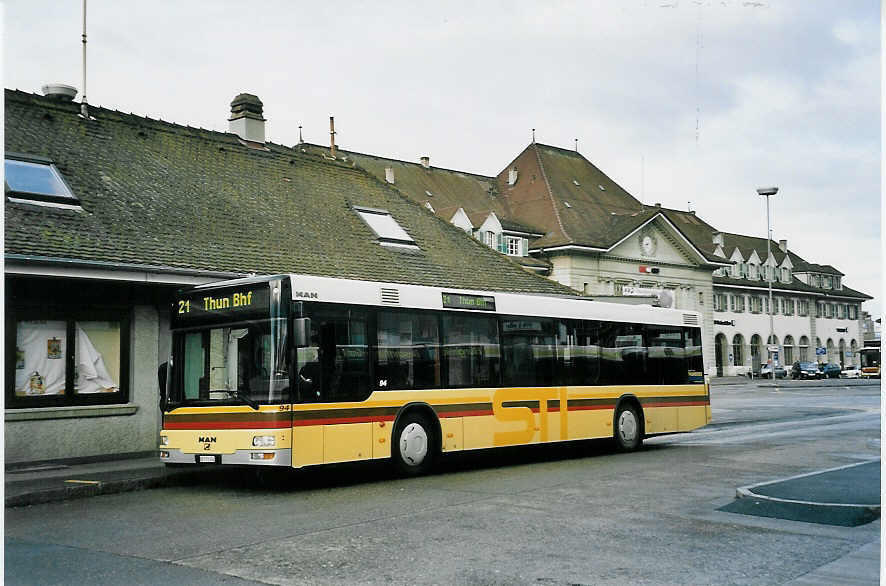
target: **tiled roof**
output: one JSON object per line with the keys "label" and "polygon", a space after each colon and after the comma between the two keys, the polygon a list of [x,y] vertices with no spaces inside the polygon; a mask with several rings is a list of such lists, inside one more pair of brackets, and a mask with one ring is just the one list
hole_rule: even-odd
{"label": "tiled roof", "polygon": [[[348,161],[330,161],[295,148],[269,143],[262,149],[248,148],[233,134],[197,129],[96,107],[90,109],[94,122],[78,118],[79,104],[59,102],[33,94],[9,90],[5,94],[5,148],[9,151],[51,157],[82,204],[82,211],[5,202],[5,254],[163,267],[186,270],[268,274],[286,272],[456,287],[563,294],[573,290],[529,272],[431,213]],[[379,246],[373,233],[351,208],[356,205],[388,210],[413,238],[421,251]]]}
{"label": "tiled roof", "polygon": [[[819,297],[825,296],[846,297],[864,299],[873,299],[868,295],[845,286],[840,290],[833,290],[818,288],[810,286],[793,277],[791,284],[787,284],[773,280],[772,287],[773,291],[787,291],[805,293]],[[728,277],[714,276],[713,281],[714,285],[719,285],[760,288],[763,292],[768,289],[768,285],[767,281],[759,279],[754,280],[750,279],[739,279]]]}
{"label": "tiled roof", "polygon": [[[432,166],[426,168],[421,164],[350,151],[337,151],[380,180],[385,181],[385,168],[391,168],[394,175],[393,187],[411,200],[421,203],[430,202],[436,214],[447,221],[458,209],[462,207],[476,227],[480,226],[490,212],[495,212],[505,229],[538,233],[539,229],[531,224],[514,222],[507,207],[508,203],[500,197],[496,178]],[[328,148],[315,145],[303,145],[311,152],[328,152]]]}

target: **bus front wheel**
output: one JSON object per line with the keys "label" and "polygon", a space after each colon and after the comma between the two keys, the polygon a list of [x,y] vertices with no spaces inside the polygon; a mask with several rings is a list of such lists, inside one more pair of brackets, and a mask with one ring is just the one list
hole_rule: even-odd
{"label": "bus front wheel", "polygon": [[635,406],[629,403],[622,403],[618,408],[615,414],[614,421],[614,438],[617,448],[622,451],[633,451],[639,448],[642,442],[642,425],[640,417]]}
{"label": "bus front wheel", "polygon": [[428,472],[432,466],[436,453],[436,446],[434,429],[426,417],[419,413],[413,412],[405,415],[399,420],[394,435],[395,445],[392,446],[392,457],[395,467],[400,474],[407,476],[417,476]]}

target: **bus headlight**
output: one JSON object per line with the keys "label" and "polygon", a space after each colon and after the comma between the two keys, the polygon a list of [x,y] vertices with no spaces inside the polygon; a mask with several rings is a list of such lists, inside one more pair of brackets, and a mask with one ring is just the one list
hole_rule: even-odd
{"label": "bus headlight", "polygon": [[164,435],[160,435],[160,445],[163,446],[168,446],[169,443],[168,436]]}
{"label": "bus headlight", "polygon": [[264,436],[254,436],[252,444],[255,447],[275,447],[275,436],[271,435],[266,435]]}

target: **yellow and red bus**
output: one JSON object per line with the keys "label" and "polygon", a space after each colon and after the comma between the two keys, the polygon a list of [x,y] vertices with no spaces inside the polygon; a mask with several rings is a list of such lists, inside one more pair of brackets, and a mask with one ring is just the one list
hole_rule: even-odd
{"label": "yellow and red bus", "polygon": [[878,346],[866,346],[858,349],[858,357],[860,368],[860,374],[861,378],[880,378],[881,374],[880,368],[881,354],[881,348]]}
{"label": "yellow and red bus", "polygon": [[161,401],[163,418],[159,455],[167,463],[300,467],[372,459],[390,459],[403,475],[426,473],[440,454],[497,447],[610,437],[624,451],[639,449],[645,436],[695,430],[711,421],[709,386],[703,368],[701,316],[694,312],[592,301],[588,299],[362,281],[302,275],[280,275],[202,285],[180,293],[172,309],[173,348]]}

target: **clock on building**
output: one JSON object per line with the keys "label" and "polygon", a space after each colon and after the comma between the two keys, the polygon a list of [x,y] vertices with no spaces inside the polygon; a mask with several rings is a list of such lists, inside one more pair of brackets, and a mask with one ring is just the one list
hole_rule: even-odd
{"label": "clock on building", "polygon": [[655,254],[657,247],[657,239],[653,233],[648,231],[640,234],[639,241],[642,252],[645,256],[652,256]]}

